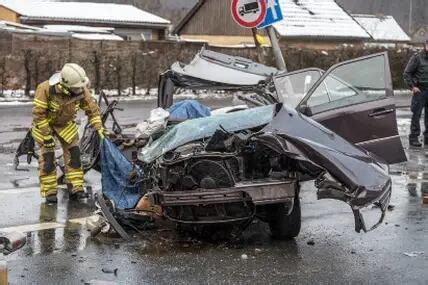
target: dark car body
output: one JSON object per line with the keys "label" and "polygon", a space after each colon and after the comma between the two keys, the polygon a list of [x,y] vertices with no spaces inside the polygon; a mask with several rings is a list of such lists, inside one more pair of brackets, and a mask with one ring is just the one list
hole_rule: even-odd
{"label": "dark car body", "polygon": [[[391,180],[388,174],[388,163],[397,163],[406,160],[398,133],[395,115],[395,106],[392,101],[393,93],[387,53],[381,53],[341,63],[332,67],[327,72],[314,68],[287,73],[241,58],[204,50],[188,65],[176,63],[160,77],[158,105],[165,108],[171,106],[176,89],[226,90],[240,92],[239,97],[253,108],[219,115],[185,121],[174,126],[162,136],[143,148],[136,163],[144,170],[140,202],[130,209],[112,209],[118,218],[121,211],[148,212],[147,203],[160,210],[162,216],[178,224],[200,229],[215,228],[220,225],[243,228],[256,218],[268,223],[273,235],[283,239],[298,236],[301,221],[299,193],[301,181],[314,180],[319,199],[333,199],[345,202],[350,206],[355,218],[355,228],[357,232],[374,229],[382,222],[391,196]],[[371,204],[378,205],[381,212],[379,220],[371,226],[366,225],[360,211]],[[105,192],[106,199],[114,199]],[[119,201],[112,201],[111,205],[117,205]]]}
{"label": "dark car body", "polygon": [[[316,180],[319,198],[327,198],[341,200],[350,205],[356,217],[356,231],[368,230],[358,210],[372,203],[379,203],[381,210],[386,211],[391,193],[391,183],[386,165],[380,163],[368,153],[352,144],[299,112],[279,103],[223,115],[192,120],[179,124],[149,147],[143,150],[139,158],[143,162],[154,166],[158,177],[157,190],[146,194],[155,196],[164,210],[164,216],[175,222],[191,224],[214,224],[246,221],[269,209],[261,206],[286,205],[284,211],[291,212],[299,191],[299,183],[304,180]],[[210,147],[213,141],[221,143],[219,147]]]}

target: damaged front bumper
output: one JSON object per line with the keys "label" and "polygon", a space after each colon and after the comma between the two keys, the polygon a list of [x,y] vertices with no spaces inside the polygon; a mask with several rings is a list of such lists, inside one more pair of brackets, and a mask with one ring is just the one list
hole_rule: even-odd
{"label": "damaged front bumper", "polygon": [[[162,207],[164,217],[172,221],[182,223],[202,224],[217,223],[227,223],[240,221],[249,219],[255,215],[255,206],[279,203],[284,203],[290,211],[293,207],[294,199],[298,186],[296,180],[286,180],[284,181],[261,181],[237,183],[234,187],[211,189],[199,189],[191,191],[178,191],[170,192],[164,191],[157,193]],[[205,210],[206,215],[199,214]],[[244,207],[247,211],[241,211]]]}
{"label": "damaged front bumper", "polygon": [[[355,231],[359,233],[362,231],[367,232],[376,229],[383,221],[390,202],[392,191],[392,184],[390,179],[381,191],[368,191],[364,189],[360,189],[352,193],[347,191],[346,189],[337,183],[324,179],[317,179],[314,184],[318,189],[317,196],[319,200],[324,199],[332,199],[341,201],[347,203],[351,208],[354,216],[355,226]],[[380,212],[381,212],[380,217],[375,224],[371,226],[367,226],[364,218],[361,209],[369,206],[374,205],[379,208]]]}

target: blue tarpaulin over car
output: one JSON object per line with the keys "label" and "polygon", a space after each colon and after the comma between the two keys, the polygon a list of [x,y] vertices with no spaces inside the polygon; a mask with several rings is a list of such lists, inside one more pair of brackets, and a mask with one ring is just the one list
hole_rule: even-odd
{"label": "blue tarpaulin over car", "polygon": [[231,132],[253,128],[268,124],[272,120],[274,113],[274,105],[267,105],[246,110],[190,120],[181,123],[175,126],[152,144],[149,146],[144,148],[139,156],[139,159],[146,163],[150,163],[165,153],[189,142],[212,136],[216,130],[221,129]]}
{"label": "blue tarpaulin over car", "polygon": [[129,180],[129,174],[134,168],[131,162],[127,160],[116,146],[112,142],[107,139],[104,139],[101,144],[101,163],[102,185],[102,192],[107,198],[114,202],[115,207],[119,209],[127,209],[134,208],[141,197],[140,190],[141,192],[140,184],[132,184]]}
{"label": "blue tarpaulin over car", "polygon": [[207,117],[211,115],[210,108],[202,104],[195,100],[183,100],[185,101],[180,101],[173,104],[168,110],[170,114],[169,118],[172,120],[183,120]]}

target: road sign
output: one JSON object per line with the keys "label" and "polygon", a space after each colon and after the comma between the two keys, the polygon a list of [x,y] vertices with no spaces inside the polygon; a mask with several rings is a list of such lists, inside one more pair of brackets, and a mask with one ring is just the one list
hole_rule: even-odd
{"label": "road sign", "polygon": [[259,29],[264,28],[282,20],[283,20],[283,16],[281,8],[279,2],[279,0],[265,0],[266,2],[266,9],[267,9],[265,18],[263,22],[256,27]]}
{"label": "road sign", "polygon": [[248,28],[252,28],[256,27],[261,24],[264,20],[266,15],[266,0],[232,0],[231,9],[232,16],[236,23],[243,27]]}

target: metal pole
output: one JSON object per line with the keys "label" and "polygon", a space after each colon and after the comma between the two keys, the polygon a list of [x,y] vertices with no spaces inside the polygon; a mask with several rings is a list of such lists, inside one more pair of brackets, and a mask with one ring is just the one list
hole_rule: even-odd
{"label": "metal pole", "polygon": [[261,48],[260,44],[257,39],[257,32],[256,28],[252,28],[252,32],[254,41],[255,43],[257,54],[257,58],[259,63],[263,63],[263,57],[261,53]]}
{"label": "metal pole", "polygon": [[412,26],[413,10],[413,0],[410,0],[409,15],[409,33],[412,34]]}
{"label": "metal pole", "polygon": [[271,43],[273,52],[275,59],[276,64],[278,69],[282,71],[287,71],[287,69],[285,61],[283,57],[275,31],[273,27],[269,25],[266,29],[268,33]]}

